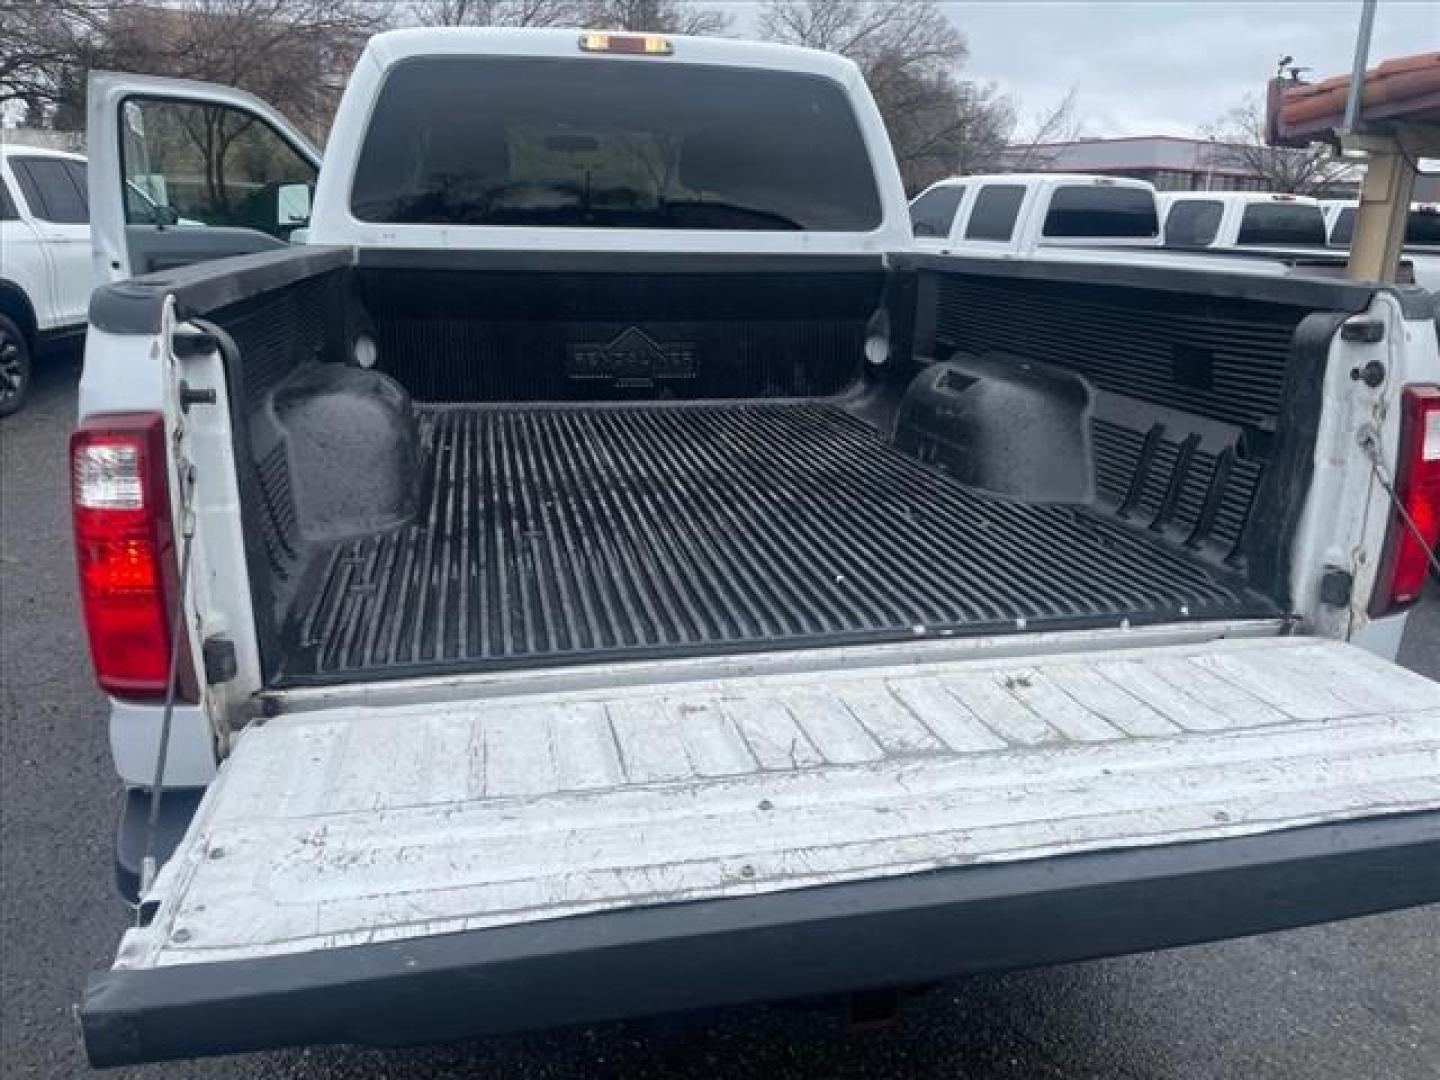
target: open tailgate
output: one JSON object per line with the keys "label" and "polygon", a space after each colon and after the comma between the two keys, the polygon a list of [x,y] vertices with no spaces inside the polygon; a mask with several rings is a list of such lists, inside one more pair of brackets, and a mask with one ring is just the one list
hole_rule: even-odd
{"label": "open tailgate", "polygon": [[1295,925],[1440,898],[1440,686],[1349,646],[1300,638],[1257,637],[1010,659],[943,659],[944,647],[836,652],[841,669],[777,672],[773,663],[627,665],[571,678],[532,673],[480,682],[463,702],[317,709],[286,714],[246,731],[153,888],[154,920],[125,934],[113,971],[91,977],[81,1011],[87,1050],[98,1065],[324,1041],[407,1042],[934,978],[948,973],[1071,959]]}

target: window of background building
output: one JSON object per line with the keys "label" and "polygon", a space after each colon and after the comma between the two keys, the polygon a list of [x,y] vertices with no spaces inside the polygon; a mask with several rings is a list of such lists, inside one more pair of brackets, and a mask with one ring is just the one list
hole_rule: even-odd
{"label": "window of background building", "polygon": [[1174,170],[1157,170],[1148,177],[1157,189],[1161,191],[1184,191],[1193,190],[1198,186],[1196,174],[1184,171]]}

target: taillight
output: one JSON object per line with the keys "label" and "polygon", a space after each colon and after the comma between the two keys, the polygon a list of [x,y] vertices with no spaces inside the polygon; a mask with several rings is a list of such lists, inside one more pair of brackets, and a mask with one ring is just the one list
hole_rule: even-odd
{"label": "taillight", "polygon": [[1403,391],[1399,449],[1395,479],[1395,492],[1404,511],[1393,509],[1385,551],[1380,564],[1377,591],[1371,614],[1380,615],[1416,602],[1423,592],[1432,556],[1440,544],[1440,386],[1411,386]]}
{"label": "taillight", "polygon": [[[71,437],[72,510],[81,599],[96,676],[102,688],[118,697],[161,698],[166,694],[172,650],[171,613],[179,585],[168,490],[164,420],[159,414],[137,413],[96,417],[83,422]],[[193,676],[182,679],[180,699],[193,698]]]}

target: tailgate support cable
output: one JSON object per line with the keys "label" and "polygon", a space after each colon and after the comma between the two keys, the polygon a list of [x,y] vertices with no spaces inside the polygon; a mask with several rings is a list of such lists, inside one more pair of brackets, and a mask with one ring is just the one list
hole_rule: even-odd
{"label": "tailgate support cable", "polygon": [[177,593],[171,615],[172,641],[156,764],[147,818],[141,867],[137,915],[143,920],[146,909],[144,897],[153,885],[157,872],[155,842],[163,794],[163,783],[173,716],[178,690],[181,649],[185,636],[185,600],[188,588],[196,518],[190,503],[195,476],[194,465],[186,464],[181,477],[181,532],[182,546]]}
{"label": "tailgate support cable", "polygon": [[1359,442],[1370,463],[1373,473],[1406,527],[1419,542],[1432,572],[1440,576],[1440,553],[1430,547],[1424,533],[1398,495],[1382,455],[1379,432],[1374,428],[1368,425],[1360,431]]}

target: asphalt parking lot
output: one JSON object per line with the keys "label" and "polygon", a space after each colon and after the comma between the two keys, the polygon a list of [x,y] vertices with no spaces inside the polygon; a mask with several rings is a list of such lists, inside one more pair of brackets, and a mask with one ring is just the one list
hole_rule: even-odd
{"label": "asphalt parking lot", "polygon": [[[1440,1064],[1440,906],[1228,943],[951,983],[910,1002],[897,1023],[856,1031],[828,1012],[766,1006],[416,1051],[318,1050],[116,1072],[134,1078],[279,1078],[333,1080],[343,1077],[667,1078],[1012,1077],[1258,1077],[1434,1078]],[[111,838],[119,796],[108,759],[100,697],[91,683],[73,596],[64,449],[74,407],[78,357],[42,361],[28,410],[0,424],[0,881],[4,885],[0,946],[0,1076],[67,1078],[85,1073],[71,1012],[87,970],[108,966],[127,915],[112,892]],[[1413,620],[1402,659],[1417,670],[1440,678],[1440,598],[1433,594]]]}

